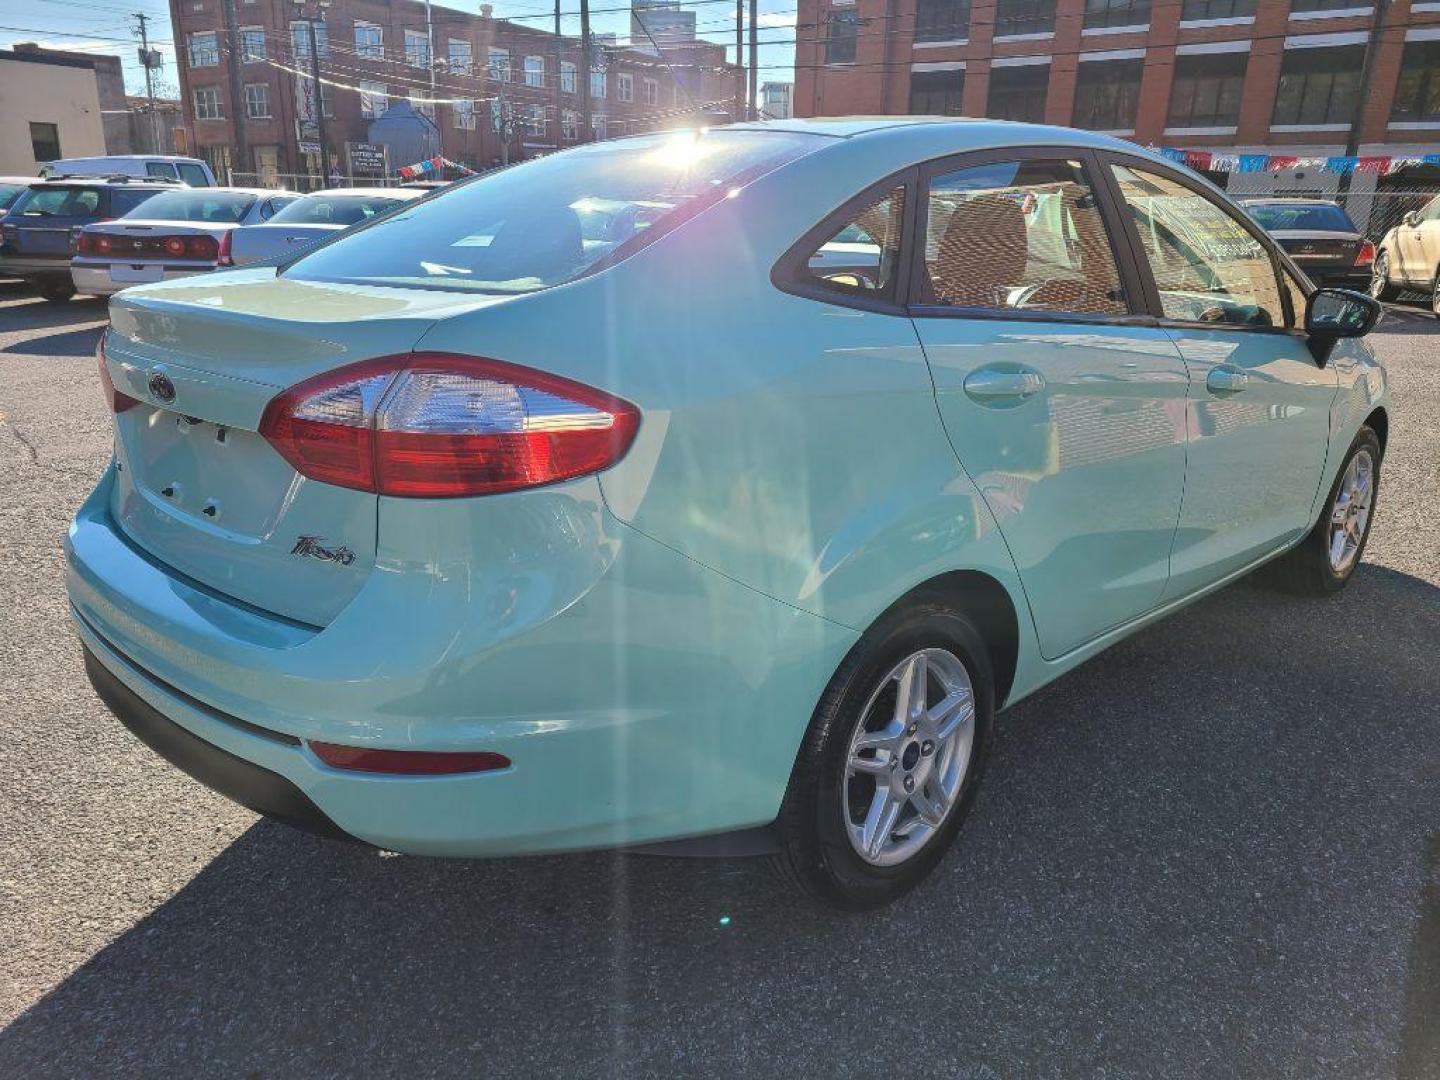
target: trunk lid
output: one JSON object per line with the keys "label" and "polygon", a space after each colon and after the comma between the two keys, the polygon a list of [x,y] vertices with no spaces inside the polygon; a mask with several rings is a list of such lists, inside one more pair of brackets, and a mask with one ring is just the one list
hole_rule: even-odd
{"label": "trunk lid", "polygon": [[355,361],[409,351],[432,324],[458,307],[455,294],[278,280],[270,267],[182,280],[125,292],[113,300],[105,361],[116,390],[141,402],[115,416],[120,469],[110,508],[117,524],[138,548],[187,577],[247,604],[309,625],[325,625],[349,602],[373,568],[376,546],[377,496],[302,478],[257,431],[265,407],[276,394],[306,378]]}
{"label": "trunk lid", "polygon": [[1362,241],[1359,235],[1308,231],[1276,231],[1271,234],[1284,250],[1301,266],[1344,266],[1353,265],[1359,253]]}
{"label": "trunk lid", "polygon": [[345,227],[334,225],[280,224],[266,223],[236,228],[231,239],[231,255],[237,265],[268,259],[294,252],[307,245],[329,237]]}

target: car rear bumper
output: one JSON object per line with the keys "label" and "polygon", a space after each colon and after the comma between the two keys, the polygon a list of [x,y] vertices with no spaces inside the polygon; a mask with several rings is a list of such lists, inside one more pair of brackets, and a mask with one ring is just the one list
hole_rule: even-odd
{"label": "car rear bumper", "polygon": [[1308,267],[1303,263],[1297,263],[1314,283],[1320,286],[1356,289],[1363,291],[1368,289],[1372,276],[1370,267],[1326,267],[1320,266]]}
{"label": "car rear bumper", "polygon": [[85,265],[76,260],[70,264],[70,274],[77,292],[93,296],[108,296],[130,287],[184,278],[213,271],[214,266],[180,267],[163,266],[158,277],[143,281],[114,280],[110,264]]}
{"label": "car rear bumper", "polygon": [[69,273],[70,256],[52,257],[9,255],[0,252],[0,276],[29,277],[52,276],[61,277]]}
{"label": "car rear bumper", "polygon": [[[229,600],[175,574],[133,546],[108,514],[109,472],[66,536],[67,582],[78,636],[110,678],[193,739],[278,777],[308,800],[339,831],[382,848],[418,854],[484,856],[621,846],[725,832],[766,824],[775,817],[813,706],[856,633],[755,593],[604,516],[604,536],[577,548],[593,579],[578,589],[564,587],[565,566],[546,576],[522,567],[439,567],[433,576],[375,571],[347,610],[324,629],[291,623]],[[330,768],[310,750],[310,740],[401,750],[485,750],[504,754],[513,765],[493,772],[421,777],[366,774]],[[177,765],[239,801],[266,812],[280,791],[281,817],[316,820],[284,787],[250,772],[238,789],[212,759],[202,776],[190,740],[175,736],[193,751]],[[575,489],[599,490],[591,477]]]}

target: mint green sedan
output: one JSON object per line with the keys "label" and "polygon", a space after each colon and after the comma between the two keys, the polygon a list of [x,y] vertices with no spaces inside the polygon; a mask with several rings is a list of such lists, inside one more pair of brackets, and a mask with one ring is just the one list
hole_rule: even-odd
{"label": "mint green sedan", "polygon": [[92,682],[122,723],[182,770],[259,812],[324,833],[416,855],[497,856],[617,846],[676,852],[769,852],[810,892],[849,908],[886,904],[934,869],[972,808],[999,712],[1134,631],[1259,567],[1280,586],[1317,597],[1343,588],[1364,556],[1388,430],[1386,372],[1359,340],[1380,314],[1369,296],[1314,288],[1254,222],[1203,180],[1127,143],[1066,128],[895,118],[745,125],[600,142],[454,185],[285,262],[132,289],[114,298],[99,373],[116,427],[114,459],[68,531],[68,590]]}

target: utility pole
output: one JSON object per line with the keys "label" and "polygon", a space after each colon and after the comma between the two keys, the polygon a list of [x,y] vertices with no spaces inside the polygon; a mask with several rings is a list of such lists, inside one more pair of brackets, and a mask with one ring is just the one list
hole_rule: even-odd
{"label": "utility pole", "polygon": [[317,134],[320,151],[320,175],[322,188],[328,182],[329,168],[323,96],[317,45],[316,23],[320,19],[313,15],[306,18],[310,51],[311,71],[314,88],[314,108],[317,127]]}
{"label": "utility pole", "polygon": [[590,142],[594,137],[590,80],[592,40],[590,24],[589,0],[580,0],[581,40],[581,55],[578,77],[580,81],[581,103],[581,142]]}
{"label": "utility pole", "polygon": [[442,156],[444,152],[441,120],[438,106],[432,102],[437,98],[437,78],[436,73],[439,62],[435,54],[434,30],[431,0],[425,0],[425,7],[427,42],[427,66],[429,70],[429,96],[432,100],[431,109],[434,115],[434,123],[436,134],[436,153]]}
{"label": "utility pole", "polygon": [[232,174],[237,163],[241,172],[249,172],[250,161],[245,124],[245,108],[240,68],[240,58],[241,48],[235,0],[223,0],[223,15],[226,45],[226,62],[236,157],[232,167]]}
{"label": "utility pole", "polygon": [[758,0],[750,0],[749,7],[749,59],[747,117],[751,120],[758,119],[757,104],[758,54]]}
{"label": "utility pole", "polygon": [[[1366,107],[1369,99],[1378,49],[1389,7],[1390,0],[1377,0],[1362,65],[1361,73],[1344,154],[1347,157],[1357,157],[1362,133]],[[1351,169],[1341,174],[1337,186],[1337,195],[1348,195],[1355,170]]]}
{"label": "utility pole", "polygon": [[150,140],[150,152],[158,155],[162,150],[158,136],[158,125],[153,88],[152,57],[148,44],[148,16],[140,11],[133,14],[138,23],[138,33],[141,43],[140,58],[145,77],[147,105],[149,114]]}
{"label": "utility pole", "polygon": [[561,147],[563,136],[563,80],[562,76],[563,66],[563,40],[561,36],[561,7],[560,0],[555,0],[554,6],[555,72],[555,144],[557,152]]}
{"label": "utility pole", "polygon": [[748,115],[744,105],[744,97],[746,82],[744,56],[744,0],[736,0],[736,9],[735,13],[736,31],[735,45],[736,49],[736,81],[734,111],[735,122],[743,121]]}

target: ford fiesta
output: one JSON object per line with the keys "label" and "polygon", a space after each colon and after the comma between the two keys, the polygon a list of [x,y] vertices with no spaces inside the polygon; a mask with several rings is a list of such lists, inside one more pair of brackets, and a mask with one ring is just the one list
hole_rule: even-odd
{"label": "ford fiesta", "polygon": [[1318,596],[1343,588],[1364,555],[1388,430],[1386,374],[1359,340],[1379,315],[1368,296],[1313,288],[1251,219],[1197,177],[1121,141],[1054,127],[902,118],[754,125],[597,143],[460,184],[284,263],[135,288],[113,299],[99,370],[116,427],[115,459],[69,529],[68,590],[92,682],[119,719],[170,762],[247,806],[291,823],[409,853],[486,857],[611,846],[770,851],[808,890],[850,908],[887,903],[935,867],[971,808],[999,711],[1144,625],[1260,566],[1284,588]]}

